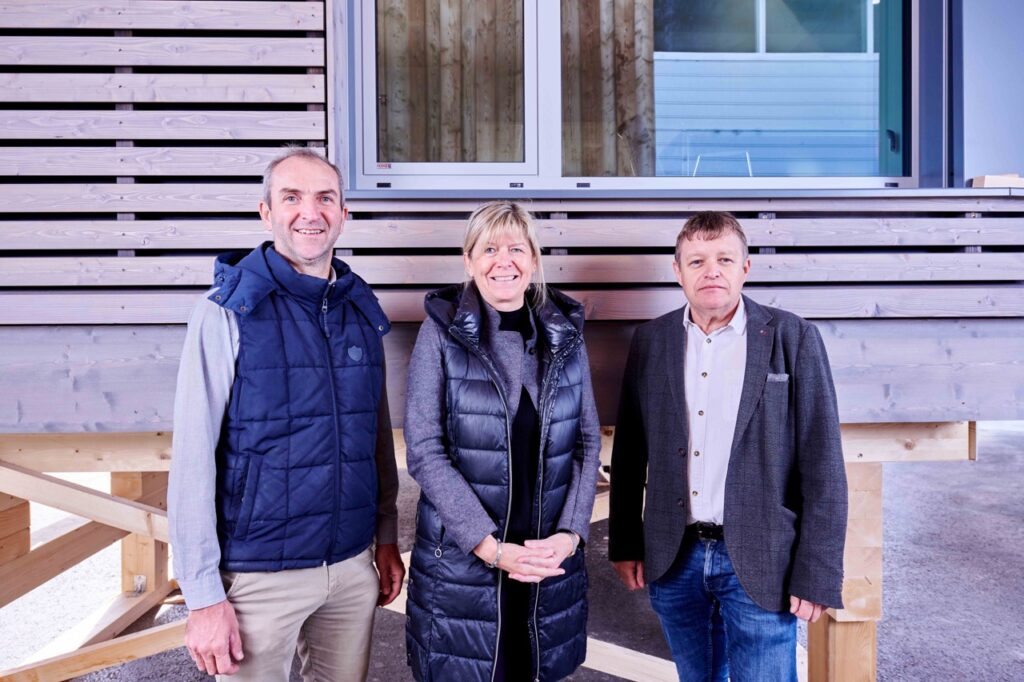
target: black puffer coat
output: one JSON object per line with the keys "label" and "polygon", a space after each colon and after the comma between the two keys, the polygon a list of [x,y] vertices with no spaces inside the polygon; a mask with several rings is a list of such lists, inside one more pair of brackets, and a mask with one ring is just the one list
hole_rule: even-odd
{"label": "black puffer coat", "polygon": [[[412,552],[407,611],[407,650],[414,677],[420,681],[492,680],[500,625],[498,604],[507,573],[489,567],[456,544],[429,498],[421,494],[417,512],[416,538]],[[493,521],[498,537],[504,537],[510,502],[510,416],[498,371],[481,341],[483,317],[479,296],[473,286],[456,285],[430,293],[425,301],[428,315],[447,333],[440,351],[445,383],[444,421],[448,456]],[[547,303],[535,314],[544,352],[539,405],[542,451],[533,516],[538,538],[555,534],[565,506],[578,502],[567,498],[575,461],[581,458],[580,414],[585,381],[581,304],[552,290]],[[529,626],[533,657],[533,679],[557,680],[571,673],[586,657],[587,580],[582,549],[563,562],[564,575],[548,578],[530,589],[534,615]]]}

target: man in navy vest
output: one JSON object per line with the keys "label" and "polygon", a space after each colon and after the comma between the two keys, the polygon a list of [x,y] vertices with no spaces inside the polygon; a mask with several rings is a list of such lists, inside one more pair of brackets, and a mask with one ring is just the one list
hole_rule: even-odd
{"label": "man in navy vest", "polygon": [[391,327],[369,286],[331,253],[346,218],[338,169],[309,149],[291,148],[267,167],[259,211],[273,239],[247,254],[227,254],[216,259],[214,289],[196,305],[190,317],[178,376],[168,510],[176,576],[190,610],[185,643],[200,672],[249,680],[287,680],[297,649],[304,679],[365,680],[375,607],[396,599],[405,573],[397,548],[397,475],[384,377],[383,336]]}

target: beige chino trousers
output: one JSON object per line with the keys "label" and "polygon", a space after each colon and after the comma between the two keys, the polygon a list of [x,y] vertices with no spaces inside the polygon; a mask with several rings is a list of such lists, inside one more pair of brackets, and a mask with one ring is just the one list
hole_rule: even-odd
{"label": "beige chino trousers", "polygon": [[238,618],[244,656],[236,675],[216,677],[223,682],[288,682],[294,653],[299,653],[302,679],[306,682],[363,682],[367,674],[375,609],[379,591],[378,577],[372,562],[372,547],[356,556],[328,566],[272,572],[222,572],[227,587],[227,596]]}

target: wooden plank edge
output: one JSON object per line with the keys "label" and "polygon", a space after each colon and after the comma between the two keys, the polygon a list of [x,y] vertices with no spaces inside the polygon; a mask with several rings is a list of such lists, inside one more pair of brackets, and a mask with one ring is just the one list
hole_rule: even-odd
{"label": "wooden plank edge", "polygon": [[154,590],[138,596],[118,593],[84,619],[30,656],[23,664],[35,663],[67,654],[79,649],[112,639],[120,634],[153,608],[163,603],[169,595],[178,589],[177,581],[171,580]]}
{"label": "wooden plank edge", "polygon": [[134,533],[148,536],[163,542],[169,542],[169,530],[166,511],[153,506],[120,498],[6,462],[0,460],[0,491],[27,499]]}
{"label": "wooden plank edge", "polygon": [[186,621],[181,620],[82,648],[70,653],[0,672],[0,679],[4,682],[35,682],[39,680],[65,680],[126,662],[143,658],[182,646],[184,641]]}

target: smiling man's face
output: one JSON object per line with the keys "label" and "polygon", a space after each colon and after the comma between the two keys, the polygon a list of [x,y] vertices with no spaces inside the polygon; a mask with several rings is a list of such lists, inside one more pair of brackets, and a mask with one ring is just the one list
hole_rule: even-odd
{"label": "smiling man's face", "polygon": [[750,260],[744,257],[743,243],[735,232],[730,231],[715,239],[707,240],[683,240],[678,251],[678,259],[673,264],[677,280],[682,287],[693,312],[695,321],[727,317],[738,305],[742,289],[750,269]]}
{"label": "smiling man's face", "polygon": [[270,184],[270,203],[260,202],[260,212],[266,228],[273,234],[274,249],[298,271],[304,274],[327,278],[333,249],[343,227],[345,214],[340,194],[338,176],[330,166],[317,160],[301,157],[293,157],[284,160],[274,169]]}

